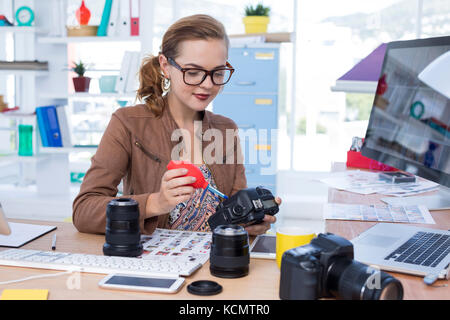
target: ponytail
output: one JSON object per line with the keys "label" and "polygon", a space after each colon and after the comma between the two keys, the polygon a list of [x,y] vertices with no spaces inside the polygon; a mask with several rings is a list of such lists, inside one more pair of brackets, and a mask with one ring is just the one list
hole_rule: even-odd
{"label": "ponytail", "polygon": [[163,92],[161,87],[161,83],[163,79],[159,62],[158,56],[149,55],[143,59],[139,72],[139,88],[137,92],[137,96],[139,100],[146,104],[149,109],[158,117],[161,116],[163,109],[165,105],[165,101],[162,96]]}

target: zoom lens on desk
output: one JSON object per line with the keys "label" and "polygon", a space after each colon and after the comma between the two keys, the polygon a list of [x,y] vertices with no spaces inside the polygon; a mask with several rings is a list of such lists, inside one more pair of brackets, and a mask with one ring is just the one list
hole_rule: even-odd
{"label": "zoom lens on desk", "polygon": [[140,239],[139,214],[139,205],[135,200],[126,198],[122,198],[112,200],[108,203],[106,211],[106,222],[105,243],[103,247],[103,254],[110,256],[118,256],[135,257],[143,253],[143,248]]}
{"label": "zoom lens on desk", "polygon": [[250,260],[248,234],[243,227],[236,225],[220,225],[213,230],[212,241],[210,253],[210,270],[212,275],[224,278],[239,278],[247,275],[249,271],[249,264]]}

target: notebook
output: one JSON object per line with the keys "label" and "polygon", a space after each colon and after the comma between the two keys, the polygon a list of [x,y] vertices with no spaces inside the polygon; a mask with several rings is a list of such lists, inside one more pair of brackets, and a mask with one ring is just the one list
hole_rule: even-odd
{"label": "notebook", "polygon": [[56,229],[56,226],[41,225],[37,225],[20,223],[11,223],[10,221],[9,226],[11,230],[11,234],[7,235],[0,235],[0,246],[17,248],[22,246],[27,243],[32,241],[39,237],[52,231]]}
{"label": "notebook", "polygon": [[37,225],[20,223],[8,223],[4,214],[3,209],[0,202],[0,246],[17,248],[51,231],[56,229],[56,226],[41,225]]}

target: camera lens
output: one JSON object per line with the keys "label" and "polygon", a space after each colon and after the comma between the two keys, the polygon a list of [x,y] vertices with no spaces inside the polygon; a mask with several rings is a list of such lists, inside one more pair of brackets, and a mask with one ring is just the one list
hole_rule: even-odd
{"label": "camera lens", "polygon": [[403,289],[402,285],[398,280],[386,273],[378,269],[356,261],[341,257],[332,264],[328,272],[327,288],[335,296],[343,299],[356,300],[401,300],[403,297]]}
{"label": "camera lens", "polygon": [[103,254],[110,256],[120,256],[135,257],[140,255],[143,250],[142,244],[140,242],[139,215],[139,209],[138,202],[132,199],[124,198],[114,199],[108,203],[106,211],[106,222],[105,243],[103,247]]}
{"label": "camera lens", "polygon": [[235,205],[233,208],[233,212],[236,216],[240,216],[243,214],[243,210],[244,211],[242,206],[240,205]]}
{"label": "camera lens", "polygon": [[210,254],[210,270],[212,275],[224,278],[239,278],[247,275],[249,271],[249,261],[250,263],[248,234],[242,226],[234,225],[221,225],[213,230]]}

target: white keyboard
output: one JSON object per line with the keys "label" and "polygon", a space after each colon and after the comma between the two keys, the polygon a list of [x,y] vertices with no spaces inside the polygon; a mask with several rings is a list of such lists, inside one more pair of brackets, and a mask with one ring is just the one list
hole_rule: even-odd
{"label": "white keyboard", "polygon": [[154,258],[150,259],[134,258],[97,255],[68,253],[62,252],[19,249],[9,249],[11,250],[0,251],[0,265],[22,267],[80,272],[107,274],[116,273],[123,273],[141,275],[158,275],[156,276],[170,275],[189,276],[203,265],[199,262],[181,261],[170,261],[163,259]]}

